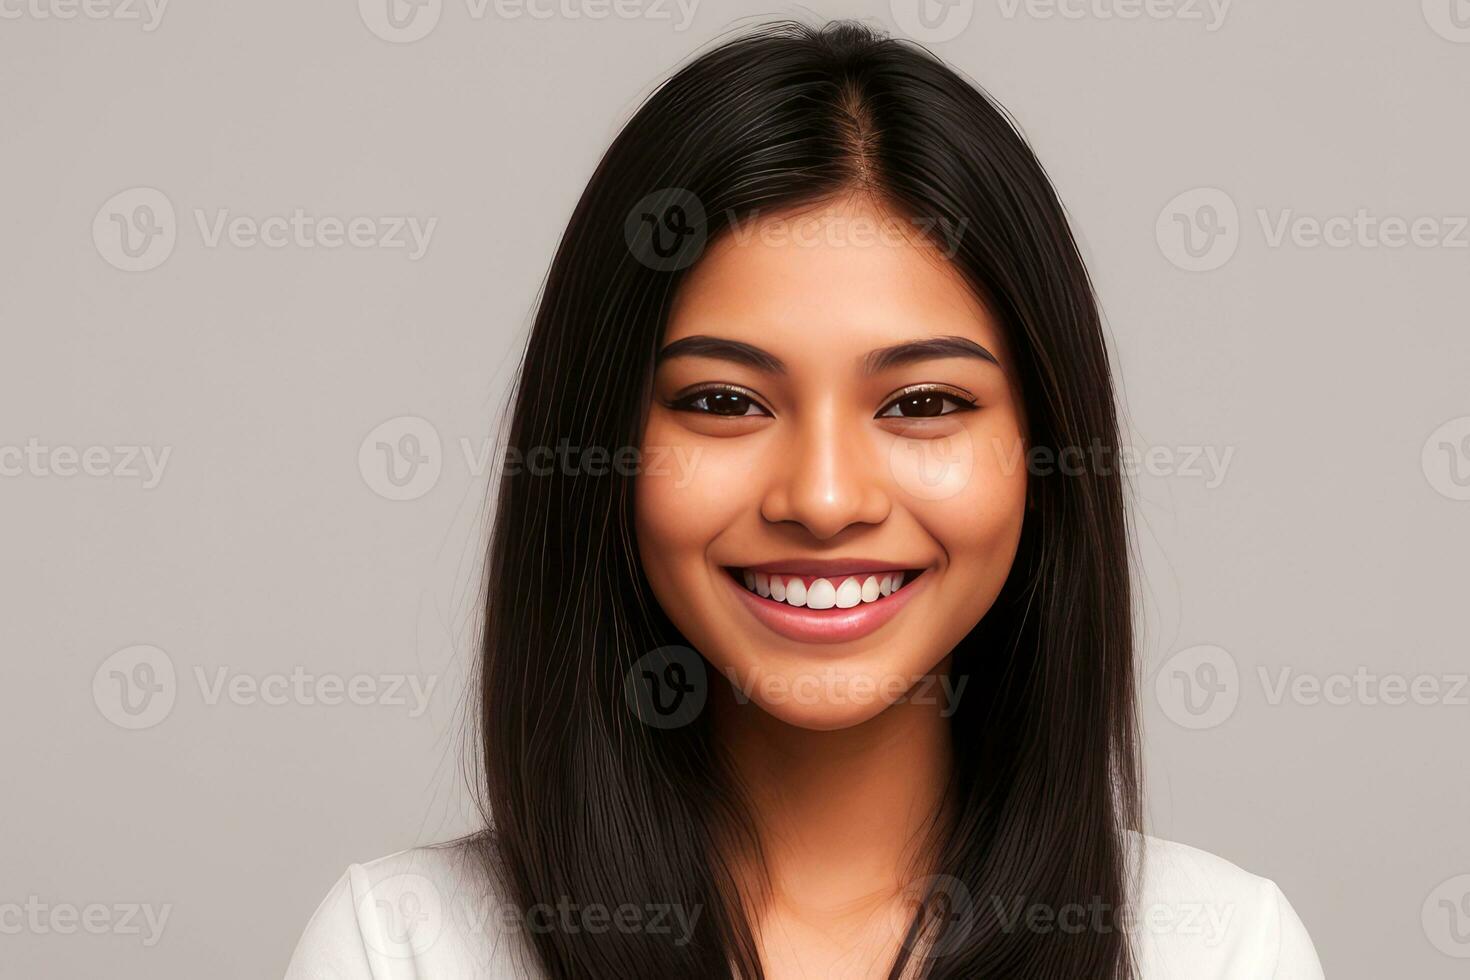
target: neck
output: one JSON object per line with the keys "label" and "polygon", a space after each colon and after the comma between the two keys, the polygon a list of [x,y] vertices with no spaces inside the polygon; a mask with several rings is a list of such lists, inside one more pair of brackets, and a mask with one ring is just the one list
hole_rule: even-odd
{"label": "neck", "polygon": [[733,765],[759,832],[771,902],[796,908],[837,910],[889,899],[927,871],[922,868],[954,763],[950,724],[940,705],[922,697],[894,704],[866,722],[836,731],[815,731],[786,724],[753,703],[715,697],[715,733]]}

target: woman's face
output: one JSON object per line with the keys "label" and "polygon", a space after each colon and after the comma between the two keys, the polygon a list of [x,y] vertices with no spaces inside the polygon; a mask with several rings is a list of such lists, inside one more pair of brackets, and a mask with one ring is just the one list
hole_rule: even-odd
{"label": "woman's face", "polygon": [[865,722],[910,693],[941,699],[943,689],[924,681],[988,610],[1005,581],[1017,549],[1026,502],[1025,423],[1010,352],[1001,329],[944,258],[943,238],[858,198],[745,223],[717,240],[686,278],[671,314],[656,371],[636,496],[639,550],[650,585],[670,619],[734,689],[736,696],[793,725],[821,731]]}

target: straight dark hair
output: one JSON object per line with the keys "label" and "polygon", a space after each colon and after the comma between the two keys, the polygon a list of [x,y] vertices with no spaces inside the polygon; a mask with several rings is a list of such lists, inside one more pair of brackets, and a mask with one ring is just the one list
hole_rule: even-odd
{"label": "straight dark hair", "polygon": [[[945,229],[950,260],[1004,327],[1014,349],[1032,448],[1118,450],[1119,434],[1107,355],[1094,293],[1061,205],[1044,171],[1003,108],[924,49],[845,21],[820,27],[781,22],[744,33],[700,55],[655,91],[622,130],[592,175],[555,254],[522,363],[507,436],[511,459],[564,446],[616,451],[639,446],[655,357],[677,287],[701,248],[737,223],[858,192],[927,227]],[[649,650],[686,642],[660,610],[639,565],[632,504],[636,478],[615,466],[604,475],[555,466],[507,471],[499,488],[489,554],[476,747],[487,830],[476,838],[485,867],[514,905],[677,906],[700,913],[689,942],[655,931],[536,930],[528,948],[550,980],[681,980],[763,976],[747,906],[732,874],[732,855],[754,826],[712,733],[707,712],[675,730],[640,724],[623,693],[626,674]],[[890,977],[1130,978],[1136,966],[1121,911],[1131,890],[1126,834],[1139,823],[1140,796],[1128,546],[1123,485],[1116,466],[1081,471],[1033,472],[1019,552],[999,599],[954,653],[952,671],[967,693],[952,718],[956,764],[949,798],[956,818],[936,830],[931,880]],[[1013,913],[1029,908],[1106,910],[1081,929],[1035,929]]]}

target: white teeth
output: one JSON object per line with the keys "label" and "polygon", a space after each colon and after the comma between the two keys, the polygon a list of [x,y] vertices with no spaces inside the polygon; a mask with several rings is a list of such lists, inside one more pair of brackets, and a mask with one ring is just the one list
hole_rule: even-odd
{"label": "white teeth", "polygon": [[817,578],[808,586],[801,577],[780,575],[742,570],[740,576],[747,589],[775,601],[818,610],[834,608],[847,609],[863,603],[873,602],[898,590],[903,583],[904,572],[896,571],[874,575],[845,577],[837,586],[828,578]]}
{"label": "white teeth", "polygon": [[830,581],[824,578],[817,578],[807,590],[805,605],[812,609],[826,609],[831,608],[838,603],[838,593]]}

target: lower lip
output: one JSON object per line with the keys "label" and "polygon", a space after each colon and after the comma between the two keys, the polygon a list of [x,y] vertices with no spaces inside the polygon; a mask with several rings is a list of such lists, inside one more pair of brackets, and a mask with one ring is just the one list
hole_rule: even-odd
{"label": "lower lip", "polygon": [[927,573],[922,573],[895,592],[872,603],[863,603],[847,609],[814,610],[764,598],[746,589],[727,572],[722,572],[722,576],[738,594],[745,606],[761,623],[774,632],[789,639],[809,643],[841,643],[861,638],[876,631],[900,612],[927,581]]}

